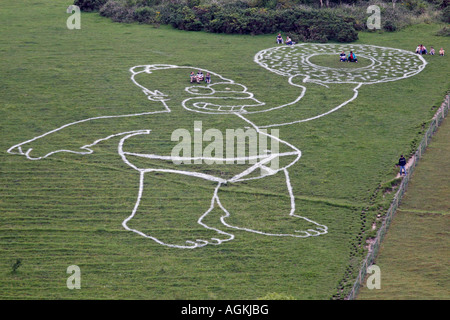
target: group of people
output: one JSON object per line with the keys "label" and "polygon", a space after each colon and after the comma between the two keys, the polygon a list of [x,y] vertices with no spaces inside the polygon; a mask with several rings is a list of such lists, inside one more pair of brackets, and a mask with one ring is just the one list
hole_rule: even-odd
{"label": "group of people", "polygon": [[357,59],[356,55],[352,52],[354,51],[350,51],[349,55],[347,56],[343,50],[340,54],[340,61],[343,62],[358,62]]}
{"label": "group of people", "polygon": [[[350,53],[347,57],[344,51],[340,54],[340,61],[345,62],[357,62],[357,58],[356,57],[352,51],[350,51]],[[431,46],[429,53],[426,47],[424,45],[420,44],[421,45],[418,45],[415,52],[422,55],[426,54],[435,55],[435,49]],[[289,36],[286,36],[286,41],[284,41],[282,36],[280,32],[276,38],[276,40],[277,44],[281,44],[286,43],[286,45],[292,45],[296,43],[292,41]],[[439,53],[440,56],[444,56],[445,52],[443,48],[440,48]]]}
{"label": "group of people", "polygon": [[[277,44],[283,44],[284,42],[284,41],[281,34],[279,33],[277,36],[276,40]],[[289,36],[286,36],[286,42],[285,40],[286,45],[293,45],[295,44]]]}
{"label": "group of people", "polygon": [[210,73],[207,73],[205,77],[203,73],[201,70],[199,70],[196,75],[193,71],[190,74],[190,81],[191,83],[195,82],[199,83],[202,81],[204,81],[209,84],[211,81],[211,77]]}
{"label": "group of people", "polygon": [[[423,55],[429,54],[431,55],[435,55],[435,49],[432,47],[431,46],[429,53],[426,47],[422,44],[421,44],[419,45],[418,45],[415,51],[415,53]],[[442,48],[440,48],[439,53],[440,56],[444,56],[445,52],[446,51]]]}

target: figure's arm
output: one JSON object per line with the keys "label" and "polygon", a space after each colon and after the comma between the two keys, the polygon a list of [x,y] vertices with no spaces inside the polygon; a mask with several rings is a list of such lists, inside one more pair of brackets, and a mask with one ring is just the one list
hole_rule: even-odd
{"label": "figure's arm", "polygon": [[[290,77],[289,82],[294,88],[297,87],[301,89],[301,94],[292,101],[288,103],[273,107],[269,107],[259,112],[251,112],[246,113],[246,117],[261,128],[279,127],[281,126],[311,121],[328,115],[338,110],[357,98],[362,83],[322,83],[313,81],[307,77],[300,76]],[[265,113],[269,111],[271,114],[269,118]],[[292,109],[288,113],[288,108]]]}
{"label": "figure's arm", "polygon": [[153,112],[137,114],[114,116],[106,116],[90,118],[66,124],[60,127],[13,146],[8,151],[7,153],[23,155],[32,160],[39,160],[47,157],[59,152],[67,152],[81,154],[89,154],[93,152],[91,148],[101,142],[115,137],[134,132],[149,132],[152,128],[152,124],[158,118],[164,115],[167,111],[161,112]]}

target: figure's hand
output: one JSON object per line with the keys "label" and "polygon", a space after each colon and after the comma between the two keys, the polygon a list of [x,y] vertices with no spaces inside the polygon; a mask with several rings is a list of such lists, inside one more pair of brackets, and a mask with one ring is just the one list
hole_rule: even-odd
{"label": "figure's hand", "polygon": [[31,160],[40,160],[48,157],[56,153],[65,152],[83,155],[93,153],[93,147],[99,143],[113,138],[133,133],[149,134],[151,130],[139,130],[122,132],[95,139],[95,134],[88,132],[83,132],[83,130],[78,130],[77,134],[73,134],[72,130],[63,131],[58,129],[47,133],[16,145],[12,147],[8,150],[8,153],[22,155]]}
{"label": "figure's hand", "polygon": [[[42,143],[45,141],[40,141],[40,139],[33,139],[19,144],[12,147],[8,149],[8,153],[13,154],[21,155],[25,156],[28,160],[40,160],[48,157],[56,153],[63,152],[67,152],[81,154],[87,154],[92,153],[92,150],[86,147],[87,146],[66,148]],[[58,144],[61,145],[61,143]]]}

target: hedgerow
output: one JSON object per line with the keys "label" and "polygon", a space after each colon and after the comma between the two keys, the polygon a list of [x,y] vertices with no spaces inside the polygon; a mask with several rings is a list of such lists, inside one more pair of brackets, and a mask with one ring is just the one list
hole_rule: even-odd
{"label": "hedgerow", "polygon": [[[312,41],[325,42],[329,41],[350,42],[358,40],[358,31],[366,30],[367,5],[347,5],[359,2],[355,0],[340,0],[338,6],[337,1],[325,0],[320,2],[307,0],[236,0],[232,1],[210,0],[76,0],[75,4],[83,11],[97,11],[103,16],[110,18],[114,21],[127,23],[134,22],[157,25],[162,24],[170,25],[180,30],[235,34],[267,34],[281,32],[288,34],[295,41]],[[381,7],[383,18],[382,29],[386,31],[395,31],[415,21],[421,21],[418,17],[423,16],[431,17],[429,12],[433,13],[437,11],[426,11],[428,7],[444,7],[447,0],[406,0],[395,8],[390,7],[384,3],[376,3]],[[439,14],[443,16],[443,20],[448,20],[448,9],[444,8]],[[313,7],[320,3],[323,8]]]}

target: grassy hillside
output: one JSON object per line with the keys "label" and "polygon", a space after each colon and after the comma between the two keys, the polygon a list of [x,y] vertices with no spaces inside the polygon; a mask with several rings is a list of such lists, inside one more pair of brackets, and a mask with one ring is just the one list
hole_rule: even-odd
{"label": "grassy hillside", "polygon": [[449,245],[450,207],[448,199],[449,185],[449,164],[447,160],[450,150],[449,140],[450,136],[450,127],[448,119],[446,119],[433,138],[423,158],[415,171],[407,191],[395,217],[375,263],[380,267],[381,275],[381,290],[370,290],[365,287],[361,291],[357,299],[414,300],[447,300],[450,296],[449,290],[450,285],[448,261]]}
{"label": "grassy hillside", "polygon": [[[38,162],[5,152],[12,146],[74,121],[100,116],[154,111],[161,106],[151,102],[130,80],[130,67],[144,64],[171,64],[211,70],[246,86],[259,99],[272,106],[289,102],[299,95],[298,89],[288,84],[287,78],[267,71],[252,61],[259,50],[275,46],[275,35],[265,36],[223,35],[181,31],[162,26],[158,28],[146,25],[114,23],[94,13],[81,13],[81,30],[68,30],[66,26],[68,2],[63,0],[40,2],[2,0],[0,44],[2,76],[0,82],[1,111],[0,126],[0,299],[255,299],[274,293],[298,299],[320,299],[343,298],[364,254],[364,238],[369,232],[374,215],[389,203],[390,196],[379,193],[379,185],[394,178],[396,173],[394,165],[401,153],[408,154],[449,87],[448,58],[425,56],[428,65],[419,75],[404,80],[367,86],[360,89],[358,99],[321,120],[286,126],[280,129],[280,137],[301,149],[303,158],[289,170],[298,213],[328,226],[328,234],[309,238],[273,237],[233,230],[236,239],[219,245],[189,250],[167,248],[124,229],[121,222],[130,215],[138,194],[139,174],[122,162],[117,153],[118,139],[105,141],[97,146],[91,155],[59,153]],[[203,230],[191,226],[210,201],[215,184],[170,174],[152,176],[151,193],[147,195],[145,206],[150,214],[140,221],[148,230],[155,228],[163,237]],[[241,216],[244,221],[253,221],[263,209],[283,206],[289,199],[284,178],[276,176],[227,187],[221,196],[230,207],[246,209]],[[418,43],[449,48],[450,40],[433,35],[442,26],[432,24],[415,26],[396,33],[361,33],[359,43],[414,50]],[[296,112],[311,112],[325,105],[337,105],[349,92],[331,86],[328,92],[322,86],[310,86],[308,98]],[[192,127],[195,115],[178,115],[152,124],[153,131]],[[68,290],[66,286],[69,265],[79,265],[82,276],[82,290]],[[51,143],[61,143],[70,139],[80,142],[92,132],[80,125]],[[176,212],[177,227],[151,224],[156,221],[167,219],[165,212]],[[216,227],[223,212],[217,210],[208,215],[208,223]],[[258,119],[267,123],[277,120],[267,112]],[[104,124],[104,128],[131,124],[117,121]],[[12,266],[19,258],[23,264],[14,272]],[[174,90],[180,83],[160,83]],[[155,140],[158,147],[167,148],[164,140]],[[136,148],[146,148],[145,140],[136,143]],[[227,126],[226,120],[217,120],[217,126]]]}

